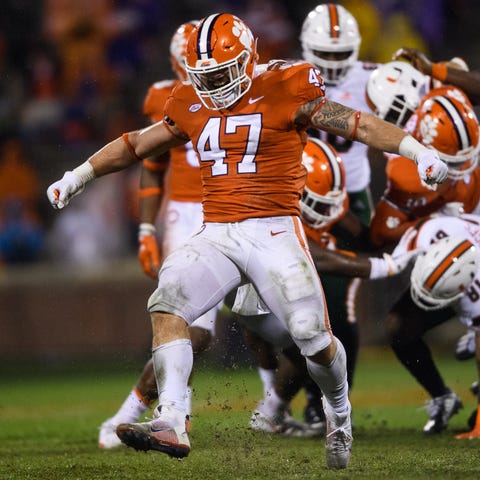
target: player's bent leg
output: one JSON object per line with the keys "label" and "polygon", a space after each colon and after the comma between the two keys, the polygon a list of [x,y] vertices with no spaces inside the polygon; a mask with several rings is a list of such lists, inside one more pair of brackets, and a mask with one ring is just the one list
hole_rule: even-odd
{"label": "player's bent leg", "polygon": [[182,318],[175,315],[159,312],[152,312],[153,344],[152,357],[159,395],[159,406],[156,410],[158,417],[149,422],[140,423],[122,424],[118,426],[116,432],[123,443],[138,450],[154,450],[179,458],[187,456],[190,450],[190,444],[186,430],[185,394],[193,363],[193,352],[186,324]]}

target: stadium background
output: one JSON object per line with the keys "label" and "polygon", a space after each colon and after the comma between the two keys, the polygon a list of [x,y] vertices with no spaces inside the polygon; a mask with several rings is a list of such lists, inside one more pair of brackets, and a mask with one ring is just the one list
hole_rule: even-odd
{"label": "stadium background", "polygon": [[[85,159],[92,152],[121,133],[147,124],[141,112],[142,100],[151,82],[172,77],[168,53],[169,40],[176,27],[188,19],[199,18],[215,11],[230,11],[245,19],[258,39],[262,58],[300,58],[298,32],[304,16],[318,2],[292,1],[121,0],[117,1],[95,0],[2,0],[0,7],[0,356],[3,362],[21,361],[48,364],[74,359],[123,359],[145,357],[150,343],[150,328],[145,303],[155,284],[143,275],[136,260],[136,215],[135,188],[139,179],[137,168],[97,180],[63,212],[54,212],[44,195],[48,184]],[[402,45],[420,47],[436,61],[462,55],[472,69],[478,69],[480,2],[464,0],[341,1],[358,19],[363,39],[360,59],[384,62]],[[381,344],[383,340],[381,301],[385,288],[380,284],[365,284],[361,308],[361,336],[363,345]],[[235,325],[226,320],[219,325],[219,342],[209,355],[221,364],[249,361]],[[453,323],[432,337],[439,347],[449,348],[462,329]],[[382,192],[382,173],[374,174],[372,187],[376,198]]]}

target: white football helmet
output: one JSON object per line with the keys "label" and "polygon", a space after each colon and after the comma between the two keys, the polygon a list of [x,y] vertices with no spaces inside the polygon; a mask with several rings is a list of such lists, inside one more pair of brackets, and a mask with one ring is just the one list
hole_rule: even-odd
{"label": "white football helmet", "polygon": [[402,128],[420,103],[422,98],[425,93],[428,78],[408,63],[400,61],[393,61],[385,64],[381,65],[372,72],[367,83],[366,94],[366,100],[370,107],[377,116]]}
{"label": "white football helmet", "polygon": [[446,307],[463,296],[466,290],[474,280],[480,265],[480,255],[478,250],[467,238],[454,236],[441,239],[435,243],[423,254],[418,256],[410,277],[411,282],[410,289],[411,296],[416,305],[425,310],[436,310]]}
{"label": "white football helmet", "polygon": [[250,88],[258,55],[256,51],[256,42],[250,29],[242,20],[232,14],[213,14],[203,19],[190,35],[187,47],[186,64],[186,70],[193,87],[203,104],[209,109],[218,110],[227,108],[239,100]]}
{"label": "white football helmet", "polygon": [[326,83],[335,85],[342,81],[358,59],[358,55],[361,39],[356,19],[343,6],[332,3],[318,5],[314,10],[309,12],[303,23],[300,36],[303,52],[303,58],[317,67],[320,71]]}

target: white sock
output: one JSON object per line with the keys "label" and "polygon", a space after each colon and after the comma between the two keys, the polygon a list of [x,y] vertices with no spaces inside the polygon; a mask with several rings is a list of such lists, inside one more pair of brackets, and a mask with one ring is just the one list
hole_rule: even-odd
{"label": "white sock", "polygon": [[263,385],[263,389],[264,397],[266,398],[274,388],[275,378],[275,369],[265,369],[258,366],[258,372]]}
{"label": "white sock", "polygon": [[175,424],[184,423],[186,414],[186,392],[188,385],[188,380],[190,376],[193,365],[193,353],[190,339],[178,339],[159,346],[152,351],[153,364],[158,388],[160,418],[165,421],[173,422]]}
{"label": "white sock", "polygon": [[347,375],[346,366],[346,352],[341,342],[336,337],[337,351],[331,363],[326,367],[316,363],[306,358],[308,371],[323,393],[332,411],[338,414],[345,413],[349,408]]}
{"label": "white sock", "polygon": [[283,401],[278,395],[274,389],[272,389],[267,396],[264,397],[259,403],[258,409],[265,415],[268,417],[271,417],[275,415],[284,411],[287,406],[287,402]]}
{"label": "white sock", "polygon": [[112,418],[112,422],[116,424],[123,423],[129,423],[136,422],[141,416],[150,406],[143,402],[143,398],[137,388],[135,387],[129,394],[117,412]]}

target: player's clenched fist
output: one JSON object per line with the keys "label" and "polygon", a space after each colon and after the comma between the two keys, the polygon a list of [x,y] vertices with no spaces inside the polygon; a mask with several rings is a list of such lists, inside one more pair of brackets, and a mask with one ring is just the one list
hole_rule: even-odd
{"label": "player's clenched fist", "polygon": [[447,166],[434,151],[425,151],[418,156],[417,161],[417,170],[422,181],[429,185],[441,183],[447,178],[448,170]]}
{"label": "player's clenched fist", "polygon": [[53,208],[61,209],[68,205],[71,199],[74,196],[82,192],[87,182],[95,178],[95,173],[90,162],[86,161],[81,165],[77,167],[72,171],[67,171],[62,178],[49,186],[47,190],[47,196]]}
{"label": "player's clenched fist", "polygon": [[72,197],[82,192],[84,188],[84,185],[81,180],[80,177],[71,171],[66,171],[62,179],[55,182],[48,187],[47,194],[49,200],[54,209],[61,209],[68,205]]}

